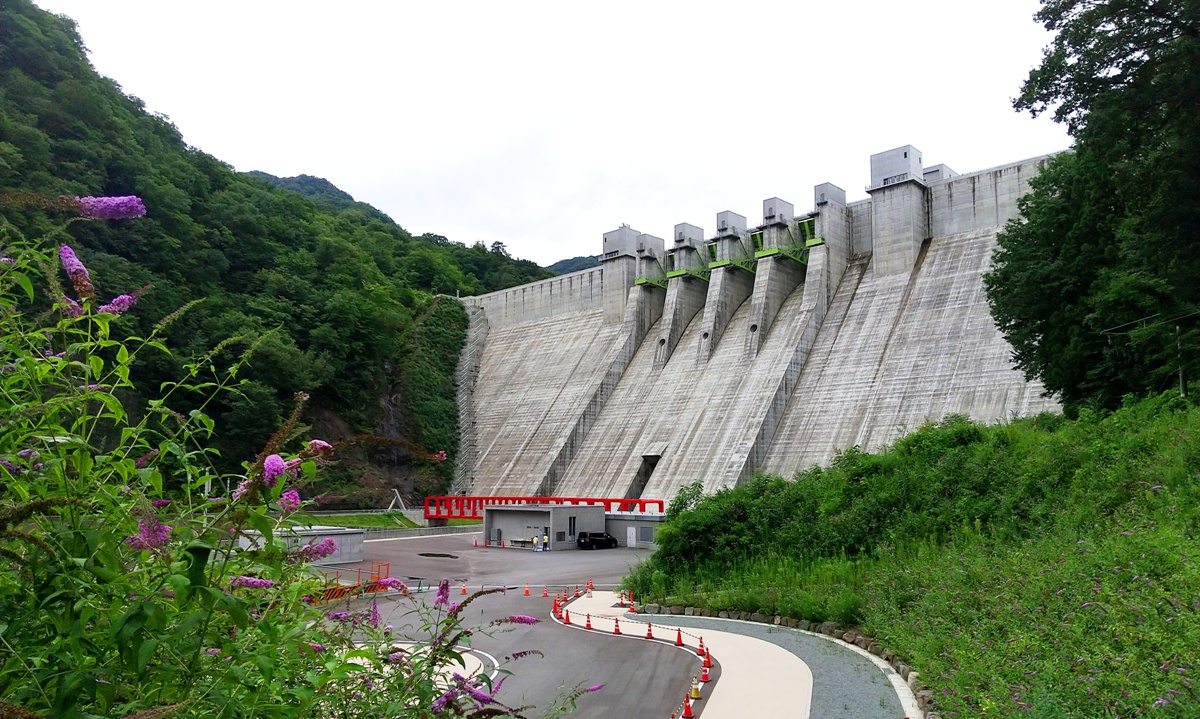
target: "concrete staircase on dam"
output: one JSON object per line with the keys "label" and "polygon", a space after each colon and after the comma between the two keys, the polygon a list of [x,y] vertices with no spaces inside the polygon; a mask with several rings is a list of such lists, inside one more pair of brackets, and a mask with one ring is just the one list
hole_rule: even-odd
{"label": "concrete staircase on dam", "polygon": [[914,147],[873,156],[870,198],[847,205],[843,191],[829,184],[816,187],[814,211],[798,218],[778,197],[764,203],[764,224],[747,229],[740,214],[720,213],[716,239],[706,242],[695,225],[678,225],[670,252],[664,241],[625,227],[605,235],[602,267],[465,300],[472,321],[459,370],[460,444],[454,490],[472,494],[672,498],[682,485],[701,479],[707,492],[734,485],[760,469],[790,475],[854,445],[875,450],[923,423],[956,412],[987,422],[1057,407],[1010,365],[1011,350],[992,324],[982,286],[997,232],[1016,211],[1016,201],[1045,158],[961,176],[942,166],[924,171]]}

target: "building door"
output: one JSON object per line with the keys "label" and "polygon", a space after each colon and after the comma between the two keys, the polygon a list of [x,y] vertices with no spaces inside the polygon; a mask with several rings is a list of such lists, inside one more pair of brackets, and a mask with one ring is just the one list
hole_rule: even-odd
{"label": "building door", "polygon": [[568,519],[569,524],[568,531],[568,541],[574,542],[576,535],[576,517],[571,515]]}
{"label": "building door", "polygon": [[627,547],[631,548],[635,548],[637,543],[637,528],[632,526],[627,527]]}

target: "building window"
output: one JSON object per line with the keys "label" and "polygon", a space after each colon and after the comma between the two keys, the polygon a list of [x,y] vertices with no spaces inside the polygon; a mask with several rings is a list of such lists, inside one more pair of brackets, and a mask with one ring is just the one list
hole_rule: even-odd
{"label": "building window", "polygon": [[573,538],[576,534],[576,517],[571,515],[568,519],[569,523],[568,531],[568,535]]}
{"label": "building window", "polygon": [[651,526],[643,526],[639,528],[639,533],[638,542],[644,542],[651,543],[654,541],[655,527]]}
{"label": "building window", "polygon": [[566,541],[565,532],[558,531],[560,532],[556,532],[555,539],[556,542],[562,542]]}

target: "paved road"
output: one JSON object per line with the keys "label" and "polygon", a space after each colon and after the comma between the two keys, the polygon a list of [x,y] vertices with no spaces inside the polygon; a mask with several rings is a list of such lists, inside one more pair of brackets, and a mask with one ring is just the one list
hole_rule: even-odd
{"label": "paved road", "polygon": [[[590,578],[598,588],[614,587],[633,565],[650,554],[649,550],[626,549],[537,553],[526,550],[473,547],[474,534],[367,542],[364,551],[364,569],[383,562],[390,563],[390,576],[434,586],[444,577],[454,582],[451,600],[458,602],[463,581],[470,591],[495,586],[509,586],[507,594],[488,595],[471,604],[464,616],[468,624],[481,625],[499,616],[529,614],[545,620],[537,625],[519,626],[492,636],[476,636],[473,646],[501,660],[515,652],[534,649],[544,652],[544,657],[529,657],[509,666],[515,675],[506,681],[501,697],[509,705],[533,704],[544,708],[571,686],[604,683],[605,690],[581,697],[573,718],[663,719],[678,707],[680,696],[698,667],[696,657],[673,646],[582,632],[548,621],[553,600],[541,598],[543,586],[549,585],[550,593],[567,586],[571,593]],[[826,639],[759,624],[675,616],[668,618],[672,624],[734,632],[776,644],[806,662],[814,677],[810,719],[896,719],[905,715],[886,676],[869,661]],[[393,602],[380,608],[391,613],[388,621],[400,628],[407,606]],[[532,595],[522,595],[527,581]]]}
{"label": "paved road", "polygon": [[[453,580],[452,601],[459,601],[462,582],[468,583],[468,591],[503,585],[511,589],[505,594],[488,595],[472,603],[463,614],[467,625],[482,625],[494,618],[514,614],[530,614],[546,621],[536,625],[510,625],[506,631],[489,636],[476,635],[472,646],[501,660],[515,652],[533,649],[544,653],[544,657],[530,656],[508,666],[514,675],[506,681],[500,698],[510,705],[534,704],[541,709],[575,685],[605,684],[604,690],[583,696],[571,716],[586,719],[665,719],[678,705],[698,662],[695,656],[668,645],[623,640],[598,634],[587,635],[549,621],[552,599],[541,598],[543,586],[549,585],[550,591],[585,584],[590,577],[597,586],[614,586],[633,564],[649,554],[649,550],[628,549],[535,553],[527,550],[474,548],[471,542],[480,535],[452,535],[365,543],[363,568],[382,562],[390,563],[390,574],[411,583],[436,584],[442,577]],[[379,606],[387,622],[398,628],[416,621],[407,604],[393,600]],[[524,583],[529,581],[531,597],[523,596]]]}

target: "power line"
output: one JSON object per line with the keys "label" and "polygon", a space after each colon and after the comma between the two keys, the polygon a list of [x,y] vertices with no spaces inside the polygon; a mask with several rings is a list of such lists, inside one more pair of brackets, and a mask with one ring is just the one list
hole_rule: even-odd
{"label": "power line", "polygon": [[1100,332],[1100,334],[1107,335],[1129,335],[1133,332],[1118,332],[1114,331],[1128,326],[1137,324],[1141,324],[1141,329],[1170,323],[1193,316],[1200,315],[1200,310],[1196,310],[1191,312],[1171,318],[1162,320],[1149,325],[1143,324],[1147,321],[1159,317],[1162,313],[1157,313],[1135,320],[1111,327]]}

